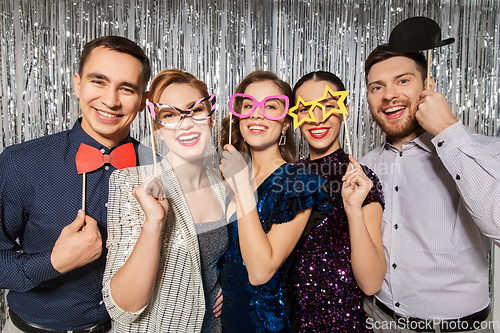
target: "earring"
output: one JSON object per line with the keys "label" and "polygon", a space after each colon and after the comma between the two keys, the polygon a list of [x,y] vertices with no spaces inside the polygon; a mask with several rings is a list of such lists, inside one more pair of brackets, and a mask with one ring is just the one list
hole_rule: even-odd
{"label": "earring", "polygon": [[281,136],[279,142],[279,146],[284,146],[286,143],[286,132],[284,129],[281,134]]}

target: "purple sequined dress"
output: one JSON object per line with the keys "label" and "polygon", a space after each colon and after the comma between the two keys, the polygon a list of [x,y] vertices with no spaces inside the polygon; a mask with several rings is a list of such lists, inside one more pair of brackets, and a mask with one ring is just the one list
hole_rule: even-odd
{"label": "purple sequined dress", "polygon": [[[325,157],[313,161],[305,160],[303,164],[319,174],[327,180],[326,189],[332,201],[333,208],[326,214],[320,213],[312,216],[305,231],[292,254],[292,263],[287,277],[288,295],[292,319],[296,328],[299,332],[370,332],[366,327],[366,320],[367,316],[363,309],[363,295],[353,275],[350,257],[350,241],[347,217],[344,210],[341,194],[342,178],[346,171],[349,161],[348,156],[341,148]],[[363,205],[376,201],[384,205],[380,182],[377,177],[371,170],[364,168],[366,173],[374,184]]]}

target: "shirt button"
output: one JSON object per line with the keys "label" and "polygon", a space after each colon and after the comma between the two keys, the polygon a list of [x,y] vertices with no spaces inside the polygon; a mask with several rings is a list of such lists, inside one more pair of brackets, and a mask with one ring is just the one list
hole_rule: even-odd
{"label": "shirt button", "polygon": [[457,174],[456,176],[456,180],[460,180],[460,175]]}
{"label": "shirt button", "polygon": [[396,262],[395,264],[394,262],[392,266],[395,270],[397,267]]}
{"label": "shirt button", "polygon": [[395,224],[394,227],[396,230],[399,228],[398,224]]}
{"label": "shirt button", "polygon": [[99,303],[99,305],[104,305],[102,304],[104,303],[102,299]]}
{"label": "shirt button", "polygon": [[438,147],[442,147],[444,143],[444,141],[439,142],[438,145],[437,143]]}
{"label": "shirt button", "polygon": [[396,302],[395,305],[396,307],[400,307],[400,303],[398,302]]}
{"label": "shirt button", "polygon": [[397,192],[399,191],[399,187],[397,185],[395,188],[396,193]]}
{"label": "shirt button", "polygon": [[105,167],[105,170],[109,170],[109,166],[107,164]]}
{"label": "shirt button", "polygon": [[108,207],[109,205],[109,203],[105,203],[105,207]]}
{"label": "shirt button", "polygon": [[399,154],[400,158],[401,157],[403,156],[403,152],[401,151]]}
{"label": "shirt button", "polygon": [[101,153],[105,154],[103,153],[105,153],[105,149],[103,148],[104,149],[100,149]]}

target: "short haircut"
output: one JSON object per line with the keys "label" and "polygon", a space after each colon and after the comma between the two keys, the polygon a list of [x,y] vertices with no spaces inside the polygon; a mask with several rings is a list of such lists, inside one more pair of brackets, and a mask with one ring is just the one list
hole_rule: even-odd
{"label": "short haircut", "polygon": [[400,56],[408,58],[412,60],[416,63],[417,68],[421,75],[424,82],[427,75],[427,62],[423,52],[419,52],[405,53],[389,51],[385,50],[379,46],[370,53],[365,62],[365,83],[368,84],[368,76],[369,72],[373,65],[380,62],[391,58]]}
{"label": "short haircut", "polygon": [[140,61],[142,65],[142,80],[143,90],[144,92],[151,75],[151,67],[149,59],[142,48],[134,42],[126,38],[118,36],[102,36],[90,41],[85,44],[81,53],[78,73],[82,77],[83,69],[91,53],[95,48],[102,47],[115,51],[131,55]]}

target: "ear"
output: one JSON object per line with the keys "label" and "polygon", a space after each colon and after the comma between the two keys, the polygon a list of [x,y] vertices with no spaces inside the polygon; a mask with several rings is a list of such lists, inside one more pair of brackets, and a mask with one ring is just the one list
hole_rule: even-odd
{"label": "ear", "polygon": [[141,102],[139,110],[139,112],[141,112],[145,109],[146,105],[146,99],[150,98],[149,97],[149,91],[145,91],[142,96]]}
{"label": "ear", "polygon": [[431,76],[427,78],[426,79],[424,82],[424,87],[427,87],[427,81],[429,85],[429,90],[434,90],[435,86],[435,82],[433,76]]}
{"label": "ear", "polygon": [[73,78],[74,87],[74,91],[77,98],[79,99],[80,87],[81,82],[81,78],[80,78],[79,74],[75,74]]}
{"label": "ear", "polygon": [[290,126],[292,122],[292,121],[287,118],[289,118],[288,115],[285,119],[285,121],[283,125],[282,130],[284,130],[286,132]]}

